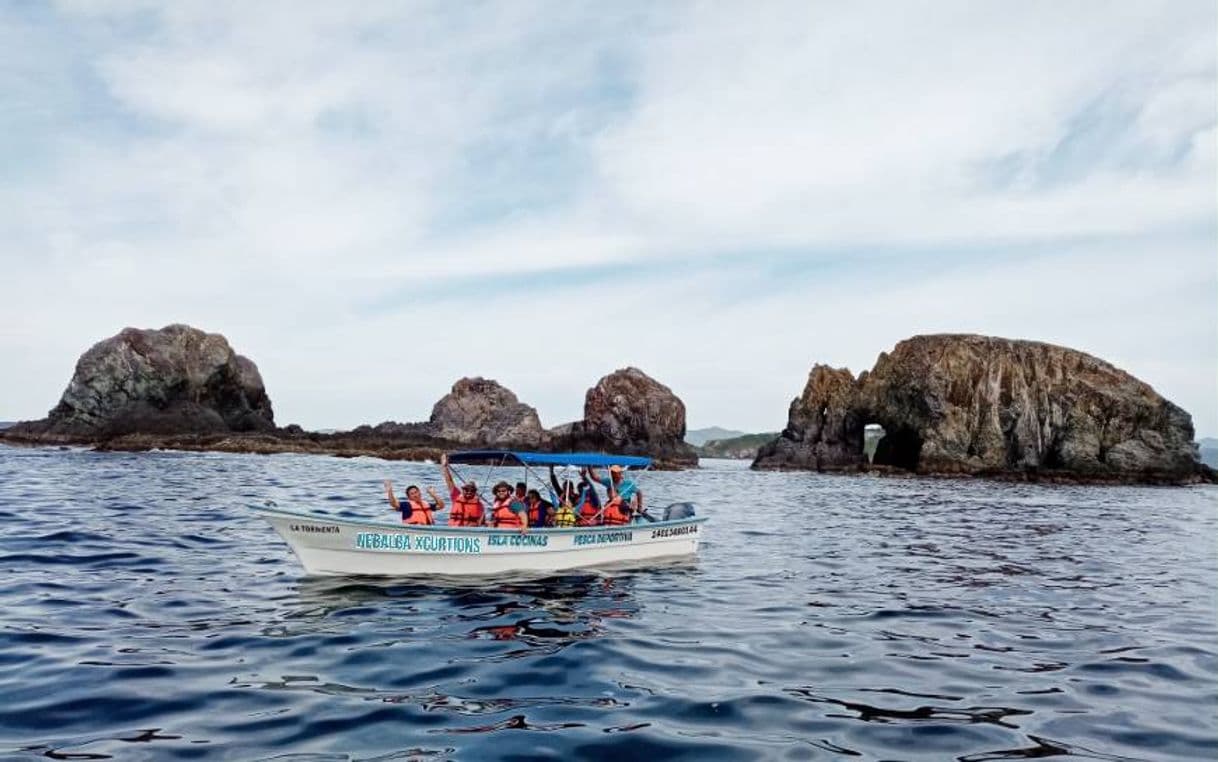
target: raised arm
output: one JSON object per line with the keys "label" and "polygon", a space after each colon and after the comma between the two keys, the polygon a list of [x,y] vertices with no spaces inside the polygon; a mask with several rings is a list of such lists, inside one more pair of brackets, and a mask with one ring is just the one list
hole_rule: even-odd
{"label": "raised arm", "polygon": [[436,507],[436,510],[443,510],[445,507],[445,502],[441,496],[437,494],[433,488],[429,487],[427,489],[428,494],[431,498]]}
{"label": "raised arm", "polygon": [[396,510],[400,510],[400,504],[393,491],[393,486],[391,480],[384,480],[384,485],[388,501],[392,508]]}
{"label": "raised arm", "polygon": [[589,467],[585,470],[587,471],[588,481],[596,483],[601,483],[601,478],[596,471],[594,467]]}
{"label": "raised arm", "polygon": [[455,483],[449,466],[447,453],[441,455],[441,465],[446,485],[450,494],[456,491]]}
{"label": "raised arm", "polygon": [[561,486],[555,472],[554,465],[549,465],[549,475],[551,484],[555,495],[559,495],[562,490]]}

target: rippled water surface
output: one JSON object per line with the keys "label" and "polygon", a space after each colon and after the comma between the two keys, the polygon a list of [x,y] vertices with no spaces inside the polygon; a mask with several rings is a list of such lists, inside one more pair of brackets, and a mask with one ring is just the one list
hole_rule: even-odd
{"label": "rippled water surface", "polygon": [[379,491],[381,477],[440,486],[434,466],[316,457],[159,453],[130,455],[0,448],[0,757],[70,759],[397,759],[420,758],[956,759],[970,761],[1070,756],[1098,759],[1213,759],[1218,756],[1218,510],[1212,488],[1085,488],[754,473],[728,463],[688,472],[648,474],[642,484],[655,503],[692,499],[710,519],[698,560],[633,570],[473,582],[313,578],[304,576],[287,547],[245,507],[271,498],[283,507],[392,519]]}

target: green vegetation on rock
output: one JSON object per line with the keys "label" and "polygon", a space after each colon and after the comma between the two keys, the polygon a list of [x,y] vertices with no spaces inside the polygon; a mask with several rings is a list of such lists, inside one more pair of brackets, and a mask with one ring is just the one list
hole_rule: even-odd
{"label": "green vegetation on rock", "polygon": [[722,440],[746,435],[746,432],[727,429],[715,426],[705,428],[688,430],[684,437],[684,441],[695,447],[700,447],[712,440]]}
{"label": "green vegetation on rock", "polygon": [[1218,468],[1218,439],[1212,438],[1202,438],[1197,441],[1201,461],[1212,468]]}
{"label": "green vegetation on rock", "polygon": [[709,440],[700,447],[696,448],[699,456],[708,458],[751,459],[756,457],[758,449],[764,444],[778,436],[777,432],[772,433],[746,434],[729,438]]}

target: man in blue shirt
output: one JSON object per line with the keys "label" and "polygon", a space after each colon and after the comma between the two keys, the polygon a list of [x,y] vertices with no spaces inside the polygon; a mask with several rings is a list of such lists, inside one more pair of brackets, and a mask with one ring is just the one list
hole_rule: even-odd
{"label": "man in blue shirt", "polygon": [[587,473],[591,481],[599,482],[609,493],[616,492],[625,504],[632,506],[636,514],[641,514],[643,510],[643,496],[634,481],[624,477],[624,469],[618,465],[611,465],[609,469],[609,475],[605,477],[600,476],[592,466],[588,468]]}

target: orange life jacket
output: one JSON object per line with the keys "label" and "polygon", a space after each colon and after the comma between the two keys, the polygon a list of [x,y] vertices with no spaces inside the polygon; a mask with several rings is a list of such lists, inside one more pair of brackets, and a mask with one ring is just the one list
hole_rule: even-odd
{"label": "orange life jacket", "polygon": [[412,510],[409,517],[403,520],[403,524],[418,525],[431,525],[435,523],[431,507],[426,504],[421,500],[407,500]]}
{"label": "orange life jacket", "polygon": [[551,511],[547,509],[546,502],[539,500],[535,507],[529,505],[528,509],[529,525],[535,527],[541,527],[546,525],[548,516]]}
{"label": "orange life jacket", "polygon": [[495,500],[493,508],[493,523],[495,527],[505,527],[510,528],[523,526],[523,522],[519,514],[512,510],[512,506],[515,501],[515,497],[511,497],[501,500]]}
{"label": "orange life jacket", "polygon": [[579,507],[577,524],[581,526],[587,526],[598,525],[602,523],[599,515],[601,510],[584,494]]}
{"label": "orange life jacket", "polygon": [[621,525],[630,523],[631,519],[631,515],[626,512],[624,503],[620,497],[615,497],[607,503],[604,513],[604,525]]}
{"label": "orange life jacket", "polygon": [[469,499],[465,498],[463,494],[459,493],[453,498],[453,505],[450,511],[449,520],[449,526],[481,526],[483,515],[483,507],[481,501],[476,497]]}

